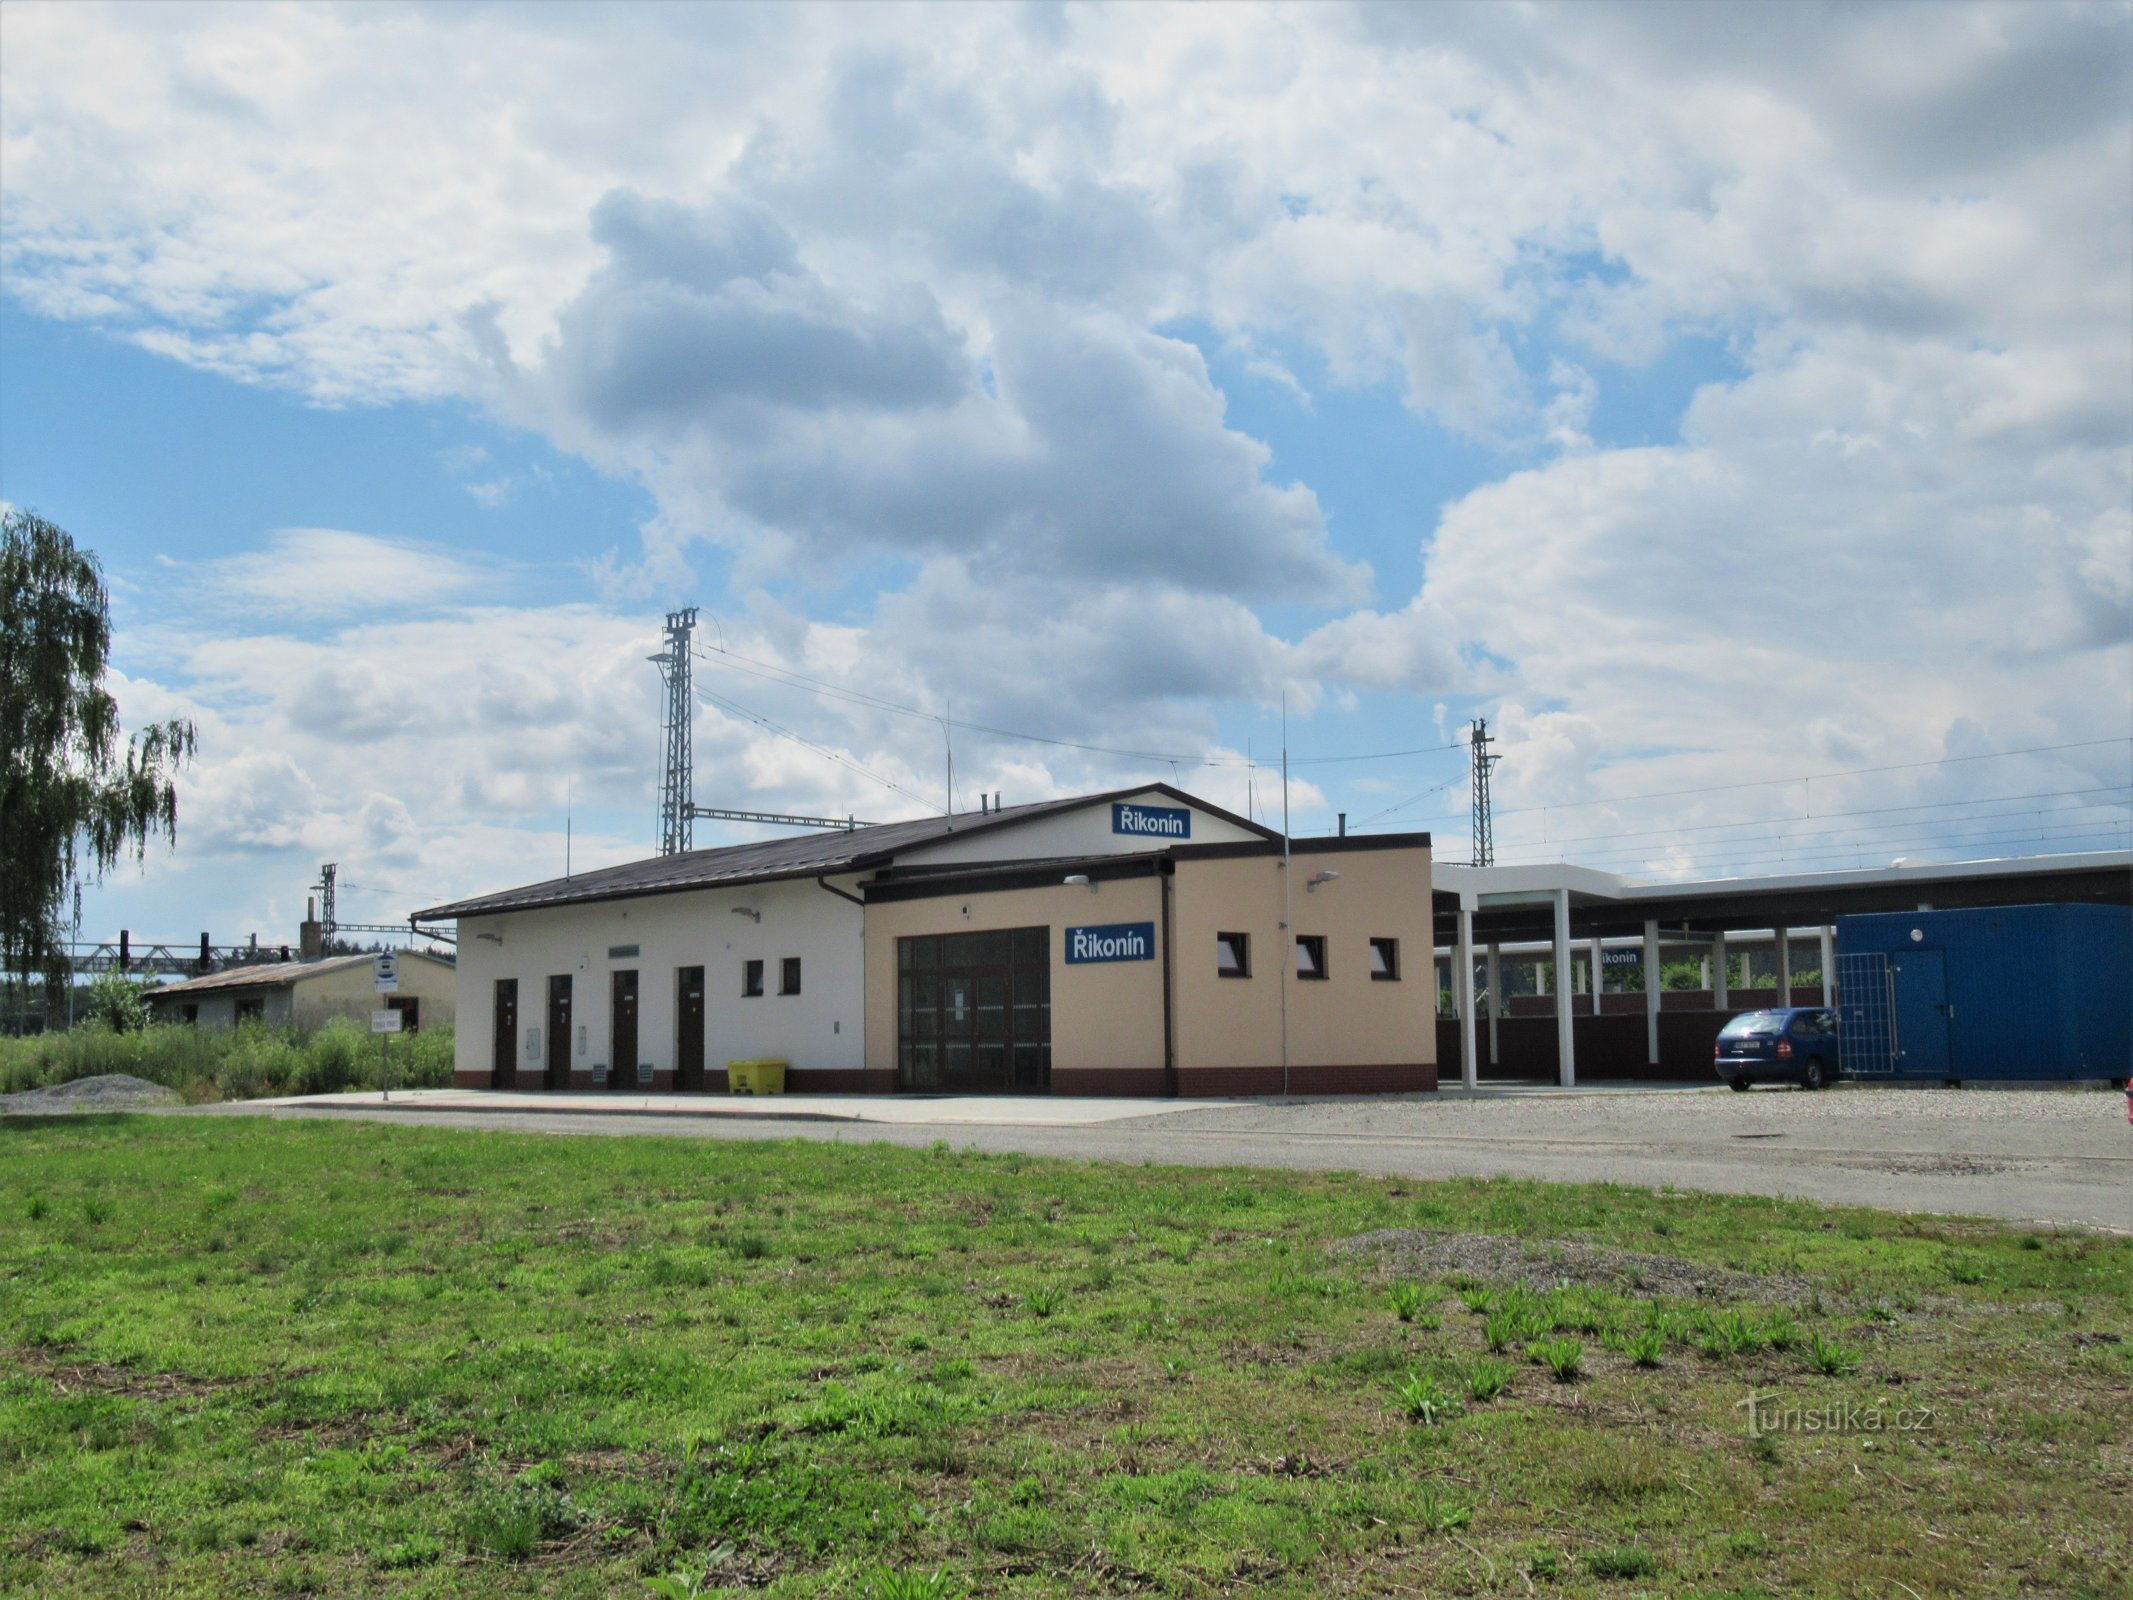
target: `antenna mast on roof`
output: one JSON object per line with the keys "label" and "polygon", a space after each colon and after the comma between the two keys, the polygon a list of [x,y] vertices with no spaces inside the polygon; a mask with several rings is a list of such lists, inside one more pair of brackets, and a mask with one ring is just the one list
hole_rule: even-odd
{"label": "antenna mast on roof", "polygon": [[665,631],[666,649],[646,659],[657,665],[668,692],[664,723],[665,758],[659,816],[659,853],[668,856],[693,848],[693,783],[691,641],[697,617],[695,606],[667,613]]}
{"label": "antenna mast on roof", "polygon": [[1490,770],[1501,757],[1487,752],[1491,742],[1485,718],[1478,718],[1471,724],[1472,768],[1472,806],[1470,832],[1471,865],[1478,867],[1493,866],[1494,858],[1490,786]]}

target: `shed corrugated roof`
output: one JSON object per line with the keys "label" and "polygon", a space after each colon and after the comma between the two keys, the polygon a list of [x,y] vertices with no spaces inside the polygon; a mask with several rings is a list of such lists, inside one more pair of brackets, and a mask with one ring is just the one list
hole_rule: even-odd
{"label": "shed corrugated roof", "polygon": [[174,995],[257,987],[270,988],[287,986],[301,979],[342,969],[359,963],[368,964],[372,959],[370,954],[326,958],[314,961],[249,965],[157,987],[146,992],[148,998],[155,999]]}
{"label": "shed corrugated roof", "polygon": [[1151,783],[1100,793],[1005,807],[995,811],[938,816],[660,856],[454,902],[414,913],[411,921],[436,921],[516,910],[866,870],[888,862],[898,853],[943,840],[1010,826],[1052,814],[1157,791],[1223,819],[1272,837],[1270,831],[1166,784]]}

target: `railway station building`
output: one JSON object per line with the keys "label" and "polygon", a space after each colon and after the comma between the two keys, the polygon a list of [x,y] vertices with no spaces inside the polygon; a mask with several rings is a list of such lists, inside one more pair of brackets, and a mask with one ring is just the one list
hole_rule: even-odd
{"label": "railway station building", "polygon": [[723,1091],[728,1060],[784,1060],[793,1092],[1009,1093],[1142,1096],[1417,1091],[1436,1087],[1437,1003],[1429,835],[1292,839],[1167,784],[661,856],[418,911],[415,921],[458,923],[457,1084],[468,1089]]}

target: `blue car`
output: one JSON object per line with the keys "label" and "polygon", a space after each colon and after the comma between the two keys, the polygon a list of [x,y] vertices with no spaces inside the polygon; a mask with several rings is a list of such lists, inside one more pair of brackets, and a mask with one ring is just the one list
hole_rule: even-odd
{"label": "blue car", "polygon": [[1735,1090],[1747,1090],[1754,1082],[1789,1082],[1817,1090],[1839,1075],[1838,1013],[1828,1008],[1783,1008],[1743,1013],[1728,1020],[1714,1044],[1714,1063],[1717,1074]]}

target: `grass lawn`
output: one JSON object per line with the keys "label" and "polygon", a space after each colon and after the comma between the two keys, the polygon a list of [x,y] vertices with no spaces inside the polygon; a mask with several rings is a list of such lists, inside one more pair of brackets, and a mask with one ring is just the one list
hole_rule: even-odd
{"label": "grass lawn", "polygon": [[[1199,1594],[2123,1595],[2133,1560],[2133,1240],[1617,1187],[1123,1167],[881,1146],[533,1136],[328,1122],[136,1117],[0,1124],[0,1593],[128,1595]],[[1402,1256],[1328,1246],[1382,1229],[1417,1230]]]}

